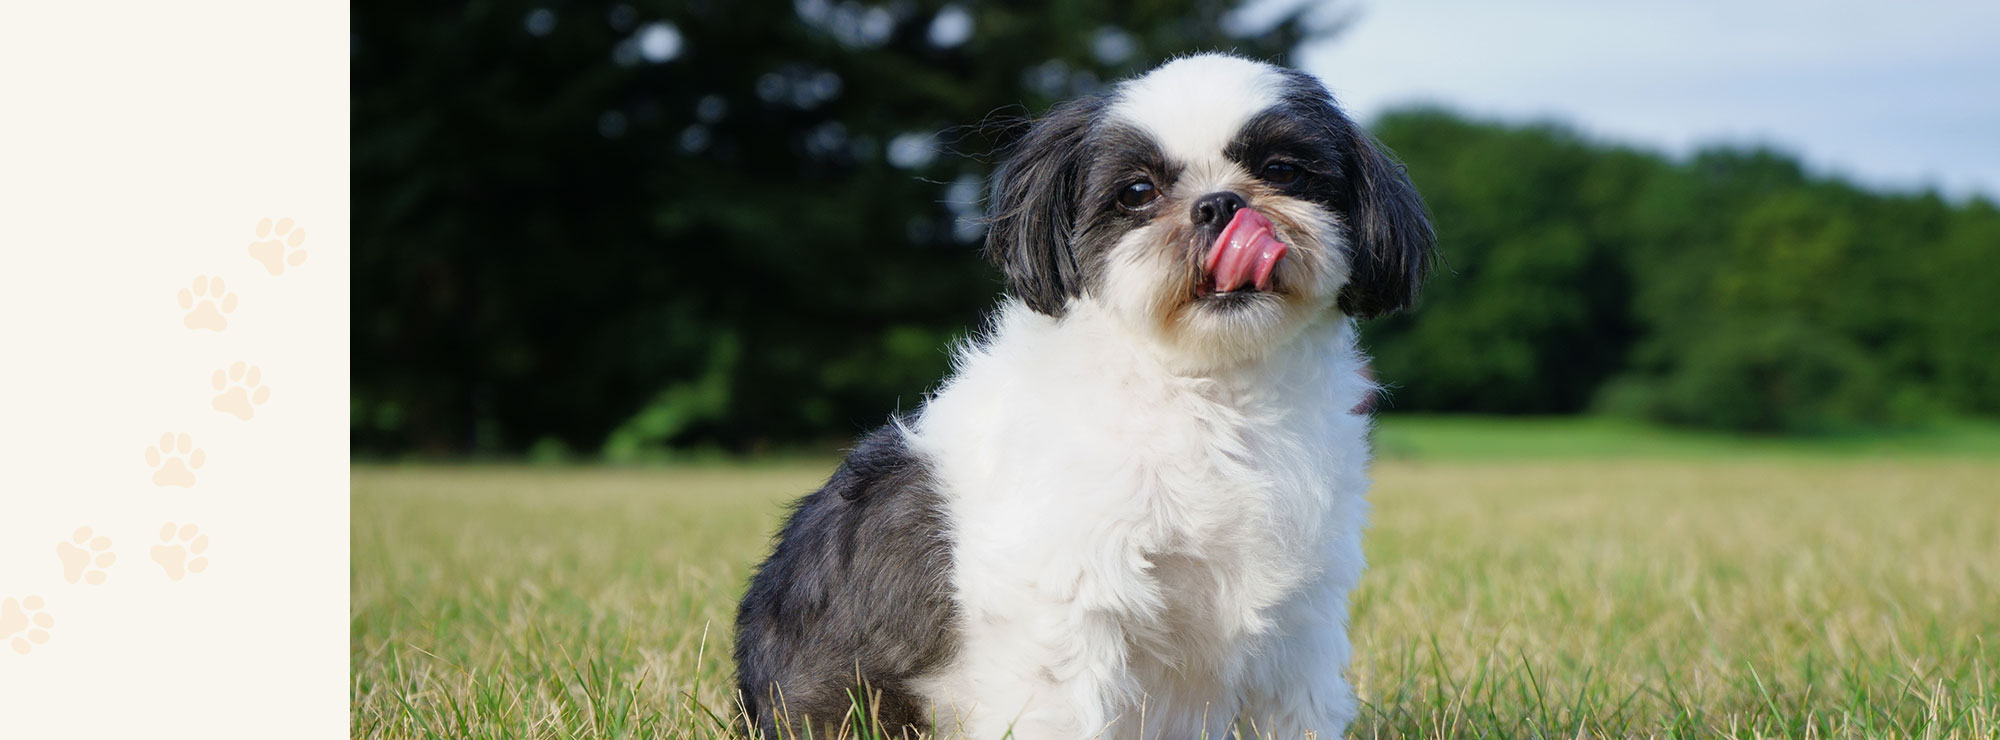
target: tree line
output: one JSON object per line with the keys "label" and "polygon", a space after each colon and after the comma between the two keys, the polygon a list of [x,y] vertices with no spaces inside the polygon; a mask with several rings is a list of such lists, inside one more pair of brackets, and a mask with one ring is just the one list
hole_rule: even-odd
{"label": "tree line", "polygon": [[[1182,53],[1219,48],[1277,61],[1332,22],[1303,6],[1251,18],[1229,1],[974,3],[758,0],[580,5],[506,1],[459,6],[357,3],[352,43],[354,235],[352,437],[357,454],[569,454],[628,459],[682,448],[752,451],[842,439],[920,401],[1001,289],[996,274],[977,258],[981,189],[995,149],[1019,134],[1026,116]],[[1391,410],[1527,414],[1609,412],[1705,427],[1790,432],[1921,423],[1947,414],[2000,414],[2000,322],[1987,291],[2000,282],[2000,216],[1990,200],[1879,191],[1811,173],[1780,152],[1722,148],[1681,159],[1595,142],[1554,125],[1506,125],[1418,109],[1371,123],[1403,160],[1434,211],[1444,261],[1416,310],[1363,327]]]}
{"label": "tree line", "polygon": [[2000,312],[1991,290],[2000,283],[2000,212],[1984,196],[1955,203],[1933,192],[1883,193],[1834,177],[1813,175],[1792,156],[1761,148],[1711,148],[1679,160],[1632,148],[1597,143],[1554,124],[1514,126],[1467,120],[1442,111],[1424,110],[1388,115],[1375,129],[1402,157],[1434,210],[1447,263],[1417,311],[1366,328],[1395,409],[1515,414],[1620,413],[1676,424],[1747,431],[1806,433],[1921,424],[1946,415],[2000,414]]}

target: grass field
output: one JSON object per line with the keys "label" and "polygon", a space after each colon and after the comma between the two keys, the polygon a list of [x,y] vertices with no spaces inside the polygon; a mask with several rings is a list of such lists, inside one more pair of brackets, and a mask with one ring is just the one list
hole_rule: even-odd
{"label": "grass field", "polygon": [[[1365,706],[1352,737],[2000,737],[2000,460],[1981,442],[1867,444],[1843,449],[1659,440],[1634,429],[1512,426],[1464,420],[1385,428],[1367,545],[1371,566],[1353,608],[1354,676]],[[353,471],[352,735],[369,738],[717,738],[730,703],[729,631],[736,596],[787,501],[816,485],[833,462],[794,460],[751,466],[707,464],[645,469],[410,466],[359,466]],[[1498,460],[1477,439],[1516,451]]]}

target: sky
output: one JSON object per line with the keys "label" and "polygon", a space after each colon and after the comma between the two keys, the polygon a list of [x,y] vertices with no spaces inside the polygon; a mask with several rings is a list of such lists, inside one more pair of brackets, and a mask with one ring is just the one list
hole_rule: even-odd
{"label": "sky", "polygon": [[1489,2],[1430,0],[1356,0],[1321,9],[1348,22],[1341,34],[1301,49],[1300,66],[1324,78],[1344,107],[1365,121],[1395,106],[1434,102],[1468,114],[1507,121],[1560,120],[1597,139],[1637,145],[1677,155],[1714,143],[1765,143],[1797,155],[1816,173],[1846,176],[1872,187],[1904,191],[1935,187],[1955,199],[1977,194],[2000,199],[2000,0],[1934,0],[1927,2],[1780,1],[1766,0],[1659,2],[1548,0]]}

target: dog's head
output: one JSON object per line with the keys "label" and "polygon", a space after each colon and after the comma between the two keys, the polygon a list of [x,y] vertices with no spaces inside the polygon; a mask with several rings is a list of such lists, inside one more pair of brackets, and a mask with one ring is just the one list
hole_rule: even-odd
{"label": "dog's head", "polygon": [[1397,310],[1413,301],[1435,239],[1421,200],[1398,164],[1337,108],[1325,87],[1309,75],[1231,56],[1201,55],[1175,60],[1101,95],[1065,102],[1037,121],[1012,149],[994,176],[987,251],[1005,272],[1014,296],[1038,312],[1062,318],[1076,299],[1095,300],[1132,328],[1150,336],[1185,366],[1213,368],[1256,357],[1331,310],[1362,319]]}

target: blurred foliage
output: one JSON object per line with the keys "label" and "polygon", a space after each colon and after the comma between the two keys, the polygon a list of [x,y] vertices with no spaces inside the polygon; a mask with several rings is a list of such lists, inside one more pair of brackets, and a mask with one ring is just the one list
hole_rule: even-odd
{"label": "blurred foliage", "polygon": [[[993,151],[1020,133],[1022,117],[1183,52],[1218,48],[1276,61],[1331,21],[1303,4],[1186,0],[967,3],[695,0],[622,4],[486,2],[446,6],[362,2],[353,15],[354,352],[352,439],[359,454],[527,453],[546,460],[580,454],[632,460],[687,446],[739,450],[844,437],[909,407],[948,370],[948,345],[971,332],[1001,285],[977,257],[981,188]],[[1535,414],[1609,409],[1694,425],[1793,432],[1914,422],[1940,412],[2000,414],[2000,322],[1990,287],[2000,283],[2000,212],[1987,200],[1954,205],[1933,195],[1883,195],[1810,175],[1774,152],[1718,150],[1682,162],[1592,142],[1555,126],[1506,127],[1416,110],[1377,121],[1376,132],[1404,158],[1435,213],[1448,268],[1432,281],[1420,309],[1365,328],[1396,409]]]}
{"label": "blurred foliage", "polygon": [[1179,53],[1220,48],[1282,62],[1312,26],[1301,8],[1267,8],[1251,19],[1226,0],[1100,0],[986,3],[724,0],[607,4],[502,1],[461,4],[359,3],[353,15],[353,186],[355,210],[353,441],[357,452],[603,454],[628,459],[676,445],[752,450],[768,443],[837,436],[880,423],[894,407],[911,408],[949,366],[945,346],[993,302],[1001,284],[976,257],[987,154],[1019,133],[1020,118]]}
{"label": "blurred foliage", "polygon": [[1794,159],[1765,149],[1710,149],[1683,161],[1595,143],[1555,125],[1508,127],[1465,120],[1442,111],[1415,110],[1387,116],[1374,129],[1403,159],[1434,210],[1449,268],[1432,282],[1420,311],[1376,322],[1365,330],[1396,409],[1557,414],[1599,409],[1694,426],[1765,432],[1821,432],[1915,425],[1947,414],[2000,415],[2000,297],[2000,212],[1985,198],[1954,205],[1932,193],[1886,194],[1806,173]]}

